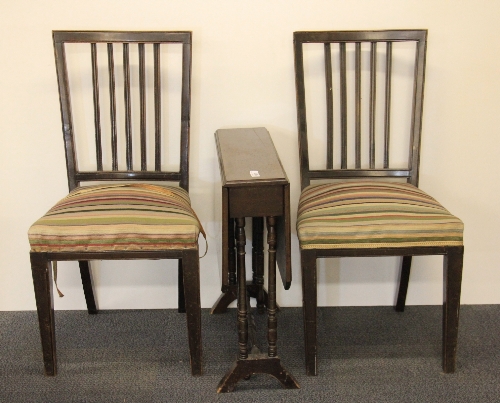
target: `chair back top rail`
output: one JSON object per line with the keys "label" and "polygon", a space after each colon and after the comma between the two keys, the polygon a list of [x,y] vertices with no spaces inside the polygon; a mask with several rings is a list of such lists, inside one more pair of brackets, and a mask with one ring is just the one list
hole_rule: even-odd
{"label": "chair back top rail", "polygon": [[[311,179],[328,179],[374,177],[402,177],[417,187],[418,180],[419,157],[422,116],[425,61],[427,30],[387,30],[383,31],[324,31],[294,32],[295,73],[301,180],[301,187],[304,188],[310,184]],[[394,46],[398,42],[415,42],[415,56],[413,68],[409,140],[408,166],[393,168],[390,160],[393,82]],[[311,169],[309,165],[309,153],[306,108],[306,83],[303,44],[323,44],[326,97],[326,165],[324,169]],[[365,132],[367,137],[367,166],[362,166],[362,146]],[[338,167],[334,169],[334,145],[336,137],[340,146]],[[380,82],[383,82],[383,114],[377,113],[377,107],[380,102]],[[369,63],[363,64],[362,54],[367,52],[361,50],[364,42],[369,48]],[[347,45],[352,51],[353,63],[347,64]],[[353,121],[353,140],[349,141],[348,123]],[[367,125],[362,117],[363,110],[362,106],[367,104]],[[348,144],[353,144],[353,164],[349,163],[350,150]],[[385,54],[382,72],[377,56]],[[369,69],[369,79],[363,79],[362,69]],[[377,127],[382,127],[382,141],[378,140]],[[379,125],[377,119],[383,115],[383,125]],[[368,102],[363,102],[363,94],[368,95]],[[349,118],[350,106],[354,109],[352,114],[353,118]],[[334,85],[334,78],[337,73],[338,85]],[[376,160],[379,155],[383,156],[380,163]],[[378,147],[383,147],[382,151],[378,154]],[[362,91],[367,85],[369,90]],[[338,112],[338,120],[334,114]],[[332,59],[337,63],[333,66]]]}
{"label": "chair back top rail", "polygon": [[[65,143],[69,189],[73,189],[79,185],[81,181],[124,180],[174,181],[187,190],[189,186],[189,148],[192,36],[191,32],[125,32],[103,31],[53,31],[53,36],[64,139]],[[72,111],[68,70],[65,45],[69,43],[88,43],[89,56],[88,61],[91,72],[93,101],[93,114],[95,137],[96,171],[79,171],[77,161],[74,123]],[[179,171],[162,171],[162,134],[163,130],[162,113],[161,53],[159,48],[163,44],[182,44],[182,54],[180,108],[180,156]],[[133,120],[131,72],[131,53],[130,48],[132,44],[137,47],[138,61],[138,111],[140,155],[140,169],[134,168],[133,157]],[[150,131],[154,131],[154,170],[148,170],[147,155],[147,101],[153,99],[154,124]],[[103,151],[102,116],[106,108],[109,112],[111,147],[111,170],[104,170],[103,165]],[[99,80],[101,71],[98,65],[98,45],[105,44],[107,63],[107,88],[103,88]],[[117,99],[118,95],[123,95],[124,133],[120,133],[117,114]],[[124,138],[126,170],[119,170],[119,150],[118,143],[120,138]],[[117,81],[115,64],[121,64],[123,71],[123,94],[116,93]],[[147,71],[153,70],[153,98],[147,96]],[[151,67],[146,61],[145,45],[152,46],[153,52],[153,62]],[[103,89],[107,92],[109,105],[105,108],[101,106]],[[120,61],[115,59],[115,48],[122,44]]]}

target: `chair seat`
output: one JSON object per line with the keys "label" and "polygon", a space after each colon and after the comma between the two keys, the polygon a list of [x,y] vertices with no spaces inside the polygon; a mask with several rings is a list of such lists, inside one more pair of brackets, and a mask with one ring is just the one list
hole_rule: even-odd
{"label": "chair seat", "polygon": [[190,204],[188,193],[183,188],[145,184],[112,184],[103,185],[79,187],[59,202],[29,228],[28,235],[32,252],[130,251],[141,250],[186,249],[196,246],[201,226]]}
{"label": "chair seat", "polygon": [[449,212],[432,197],[411,184],[379,181],[352,181],[329,184],[312,185],[305,188],[300,197],[297,222],[297,231],[301,249],[364,248],[426,246],[463,246],[463,223]]}

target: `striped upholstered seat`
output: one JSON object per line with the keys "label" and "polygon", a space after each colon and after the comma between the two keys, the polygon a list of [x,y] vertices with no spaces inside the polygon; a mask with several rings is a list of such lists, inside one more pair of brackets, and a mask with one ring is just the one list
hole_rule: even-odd
{"label": "striped upholstered seat", "polygon": [[308,186],[303,190],[299,203],[297,223],[297,230],[301,249],[363,248],[425,246],[459,246],[463,244],[463,223],[449,212],[434,199],[421,190],[410,184],[378,181],[353,181],[329,184]]}
{"label": "striped upholstered seat", "polygon": [[195,247],[201,226],[190,204],[188,193],[183,189],[176,187],[141,184],[113,184],[105,185],[78,187],[53,207],[41,218],[32,225],[28,233],[32,252],[119,251],[180,249]]}

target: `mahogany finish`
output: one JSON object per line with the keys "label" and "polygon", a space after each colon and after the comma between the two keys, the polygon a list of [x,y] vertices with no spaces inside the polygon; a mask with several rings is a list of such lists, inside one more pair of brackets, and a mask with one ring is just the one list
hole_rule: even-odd
{"label": "mahogany finish", "polygon": [[[222,289],[223,293],[214,306],[211,313],[221,313],[226,311],[228,305],[237,298],[237,319],[239,352],[237,361],[220,382],[217,392],[231,392],[240,379],[249,377],[254,373],[266,373],[275,377],[286,388],[299,388],[298,384],[282,365],[277,355],[277,345],[276,265],[278,261],[285,290],[289,288],[291,281],[289,183],[269,134],[263,127],[253,129],[231,129],[219,130],[215,133],[222,181],[223,266],[222,271],[223,284]],[[268,353],[263,355],[255,343],[255,327],[249,302],[250,297],[257,298],[257,310],[262,313],[267,305],[268,314]],[[252,260],[253,278],[251,282],[246,282],[245,251],[246,238],[245,231],[245,220],[247,216],[252,217],[253,237]],[[263,222],[266,217],[268,252],[268,290],[266,294],[264,286]]]}
{"label": "mahogany finish", "polygon": [[[252,128],[250,129],[222,129],[215,132],[215,137],[221,175],[222,199],[222,290],[223,294],[213,308],[211,313],[223,313],[232,301],[236,300],[236,269],[234,245],[234,219],[240,217],[253,217],[253,236],[261,237],[263,229],[262,218],[271,215],[276,216],[276,225],[278,234],[277,249],[277,261],[284,287],[288,290],[291,284],[290,197],[289,183],[268,131],[264,128]],[[256,297],[259,291],[252,282],[248,289],[252,297]],[[252,177],[249,171],[259,171],[259,177]],[[260,264],[253,262],[253,268],[260,270]],[[262,242],[259,238],[253,243],[254,247]]]}
{"label": "mahogany finish", "polygon": [[[424,76],[427,35],[427,30],[390,30],[386,31],[344,31],[294,32],[295,72],[301,182],[302,189],[310,185],[311,180],[363,178],[406,178],[407,182],[418,187],[418,178],[423,102]],[[396,307],[396,311],[404,311],[412,257],[416,255],[444,255],[444,274],[443,365],[444,372],[449,373],[456,371],[456,351],[463,257],[463,246],[449,247],[378,248],[368,249],[315,249],[301,250],[301,257],[306,365],[307,375],[317,375],[317,272],[316,259],[323,257],[373,256],[402,256],[399,290]],[[326,169],[310,169],[306,108],[306,99],[303,45],[308,43],[324,44],[327,120],[326,128],[327,142]],[[391,96],[393,85],[393,62],[395,58],[395,43],[407,41],[415,45],[415,59],[412,93],[411,123],[409,133],[408,165],[401,167],[392,167],[389,155],[391,132]],[[369,47],[368,114],[368,143],[367,166],[362,165],[362,104],[361,99],[362,89],[362,43],[367,43]],[[334,169],[333,147],[334,143],[334,116],[332,75],[339,73],[340,131],[340,168]],[[383,131],[382,153],[378,153],[376,130],[378,77],[380,73],[384,76]],[[348,44],[354,52],[354,86],[352,98],[348,97],[349,82],[346,65],[346,48]],[[354,153],[348,153],[348,99],[354,99]],[[377,65],[378,52],[380,48],[385,49],[385,69],[381,72]],[[332,69],[332,47],[338,51],[338,72]],[[354,156],[354,167],[350,167],[348,158]],[[383,154],[383,160],[380,164],[375,158]]]}
{"label": "mahogany finish", "polygon": [[[118,181],[127,180],[170,181],[175,182],[187,191],[189,180],[189,144],[192,36],[191,32],[130,32],[90,31],[54,31],[53,36],[66,157],[68,182],[70,191],[79,186],[81,181]],[[179,259],[179,312],[187,312],[187,317],[191,370],[193,375],[202,375],[202,365],[200,287],[198,246],[191,249],[156,251],[133,251],[41,253],[32,252],[30,256],[40,328],[45,369],[47,375],[56,375],[56,357],[54,311],[53,305],[51,261],[78,260],[88,312],[97,314],[97,307],[93,291],[90,260],[171,259]],[[82,171],[78,169],[75,134],[81,135],[80,131],[75,130],[72,114],[66,47],[70,43],[87,43],[89,52],[88,60],[91,71],[96,152],[96,171]],[[182,47],[181,99],[180,168],[176,171],[161,171],[161,112],[160,47],[167,44],[177,44]],[[147,171],[146,148],[146,135],[149,129],[146,125],[146,93],[144,48],[152,44],[154,51],[154,117],[155,171]],[[117,144],[121,135],[118,130],[116,79],[115,74],[117,61],[114,56],[114,50],[121,45],[123,55],[124,107],[125,133],[124,132],[126,171],[118,170],[120,154]],[[130,49],[133,45],[138,47],[139,58],[140,132],[133,134],[132,121],[130,65]],[[98,59],[99,44],[106,44],[109,100],[107,108],[101,105],[100,94]],[[111,170],[103,170],[103,130],[100,120],[108,107],[109,112],[111,147]],[[132,155],[132,137],[136,134],[140,136],[140,170],[134,169]]]}

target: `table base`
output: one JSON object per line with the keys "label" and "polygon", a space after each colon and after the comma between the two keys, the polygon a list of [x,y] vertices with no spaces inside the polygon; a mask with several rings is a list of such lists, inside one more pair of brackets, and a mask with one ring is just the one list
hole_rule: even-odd
{"label": "table base", "polygon": [[249,354],[247,359],[238,359],[233,365],[220,382],[217,389],[217,393],[221,393],[232,392],[239,381],[244,378],[247,378],[253,374],[262,373],[270,375],[276,378],[285,389],[299,389],[300,387],[296,380],[282,365],[279,357],[270,357],[266,354],[260,353],[258,354]]}

